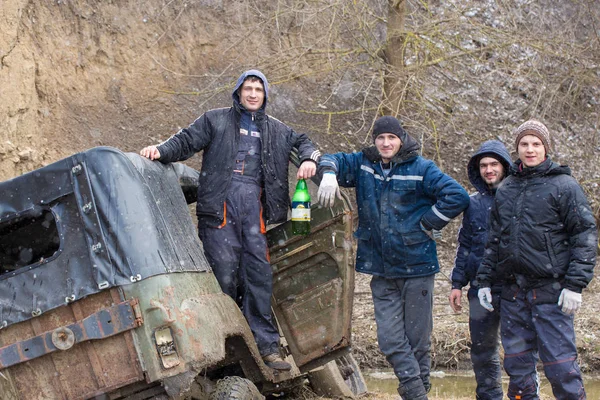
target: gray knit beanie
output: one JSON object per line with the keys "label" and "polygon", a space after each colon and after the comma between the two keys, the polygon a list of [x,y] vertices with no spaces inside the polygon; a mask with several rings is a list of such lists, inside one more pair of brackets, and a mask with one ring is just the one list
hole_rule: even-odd
{"label": "gray knit beanie", "polygon": [[522,138],[527,135],[533,135],[539,138],[542,142],[545,148],[546,154],[547,154],[551,151],[550,138],[550,134],[548,128],[542,123],[536,120],[531,119],[527,121],[522,124],[514,131],[515,137],[515,147],[518,152],[518,144]]}

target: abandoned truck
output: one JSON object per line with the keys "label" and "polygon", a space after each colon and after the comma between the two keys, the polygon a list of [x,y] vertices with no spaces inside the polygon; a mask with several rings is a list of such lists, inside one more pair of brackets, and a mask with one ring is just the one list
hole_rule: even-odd
{"label": "abandoned truck", "polygon": [[293,236],[290,222],[269,229],[268,236],[274,279],[272,308],[282,336],[282,352],[293,367],[289,372],[277,372],[264,365],[247,322],[233,299],[222,292],[203,253],[187,203],[194,202],[198,172],[182,164],[166,165],[108,147],[96,147],[0,184],[0,400],[25,399],[258,399],[309,382],[319,394],[351,397],[367,392],[362,375],[349,350],[354,279],[351,239],[351,214],[348,200],[338,201],[333,208],[313,208],[311,235]]}

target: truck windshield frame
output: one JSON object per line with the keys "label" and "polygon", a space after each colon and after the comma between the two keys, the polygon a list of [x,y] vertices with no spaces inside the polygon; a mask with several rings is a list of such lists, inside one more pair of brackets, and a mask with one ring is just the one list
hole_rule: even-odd
{"label": "truck windshield frame", "polygon": [[60,252],[61,244],[59,230],[55,216],[49,208],[32,210],[0,223],[0,280],[12,276],[23,270],[29,270],[40,265],[46,260],[51,259]]}

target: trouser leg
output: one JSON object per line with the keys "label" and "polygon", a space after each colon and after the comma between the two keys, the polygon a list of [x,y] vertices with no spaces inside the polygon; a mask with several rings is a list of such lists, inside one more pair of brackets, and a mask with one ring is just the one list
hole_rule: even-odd
{"label": "trouser leg", "polygon": [[241,236],[237,231],[237,225],[232,215],[228,216],[230,217],[225,225],[221,228],[199,228],[198,234],[203,246],[204,252],[216,278],[223,292],[233,298],[240,307],[242,305],[243,283],[243,272],[240,267],[240,259],[242,252],[241,244],[240,240]]}
{"label": "trouser leg", "polygon": [[428,392],[430,388],[431,348],[431,335],[433,328],[433,306],[434,274],[426,277],[407,279],[405,284],[406,294],[408,301],[408,305],[405,310],[406,316],[406,327],[410,327],[406,332],[410,344],[413,349],[414,354],[419,366],[421,378]]}
{"label": "trouser leg", "polygon": [[537,345],[537,335],[531,317],[531,307],[523,297],[517,297],[513,302],[502,298],[501,305],[501,338],[505,353],[504,360],[504,367],[510,378],[507,395],[512,400],[539,400],[539,384],[536,366],[538,360]]}
{"label": "trouser leg", "polygon": [[587,399],[580,370],[577,360],[577,351],[575,343],[575,334],[573,320],[573,316],[564,314],[556,303],[533,305],[533,320],[538,334],[539,354],[544,366],[545,375],[551,384],[553,393],[557,400],[578,400]]}
{"label": "trouser leg", "polygon": [[430,358],[430,337],[433,324],[432,316],[433,292],[434,277],[406,279],[387,279],[374,276],[371,281],[371,286],[373,297],[379,347],[393,367],[394,371],[400,382],[399,392],[404,399],[425,399],[427,390],[429,386]]}
{"label": "trouser leg", "polygon": [[484,400],[501,400],[503,396],[501,377],[501,367],[499,353],[500,308],[500,295],[494,292],[492,303],[495,311],[489,312],[480,305],[476,289],[469,289],[468,294],[470,315],[469,320],[469,326],[471,339],[472,343],[471,348],[471,358],[477,384],[476,393],[477,399]]}
{"label": "trouser leg", "polygon": [[[273,286],[272,271],[268,255],[268,246],[264,226],[260,201],[247,203],[243,227],[242,241],[243,255],[241,262],[246,276],[246,283],[243,304],[244,313],[254,334],[261,356],[278,352],[280,336],[274,321],[271,306],[271,301]],[[254,193],[259,201],[260,192]]]}
{"label": "trouser leg", "polygon": [[272,283],[272,272],[268,257],[268,250],[264,227],[260,199],[260,187],[252,183],[240,182],[233,178],[226,202],[226,223],[220,228],[199,228],[199,236],[203,244],[205,254],[224,293],[235,299],[247,320],[255,338],[261,355],[267,355],[278,351],[279,335],[272,318],[271,307]]}

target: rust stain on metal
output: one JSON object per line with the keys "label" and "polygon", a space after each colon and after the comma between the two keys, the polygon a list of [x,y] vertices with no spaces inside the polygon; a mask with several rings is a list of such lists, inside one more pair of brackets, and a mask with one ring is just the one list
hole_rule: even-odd
{"label": "rust stain on metal", "polygon": [[165,296],[171,299],[173,299],[175,293],[175,289],[174,286],[166,286],[163,291]]}
{"label": "rust stain on metal", "polygon": [[165,322],[169,324],[171,324],[176,321],[175,320],[171,315],[171,311],[169,307],[164,305],[161,300],[153,299],[152,298],[149,302],[151,309],[157,309],[161,311],[162,311]]}
{"label": "rust stain on metal", "polygon": [[130,303],[134,312],[135,322],[136,327],[142,326],[144,322],[143,319],[143,314],[142,314],[139,302],[140,301],[136,298],[130,300]]}
{"label": "rust stain on metal", "polygon": [[[21,398],[26,399],[44,398],[77,399],[90,398],[144,379],[132,336],[132,330],[127,330],[101,340],[79,343],[64,351],[55,351],[39,358],[29,359],[27,362],[11,366],[8,370],[15,379],[15,388]],[[28,321],[10,326],[0,339],[0,345],[10,345],[20,338],[38,336],[48,332],[52,333],[56,332],[55,338],[59,343],[64,340],[68,340],[68,333],[58,329],[81,321],[94,314],[123,302],[124,298],[115,289],[93,295]],[[115,319],[116,313],[112,311],[103,314],[102,319],[110,318],[115,328],[125,326],[129,320],[131,326],[139,326],[140,321],[136,320],[134,307],[130,302],[127,310],[121,306],[122,313]],[[39,342],[38,351],[48,351],[53,344],[51,340]],[[32,347],[27,351],[20,350],[20,355],[32,353]]]}

